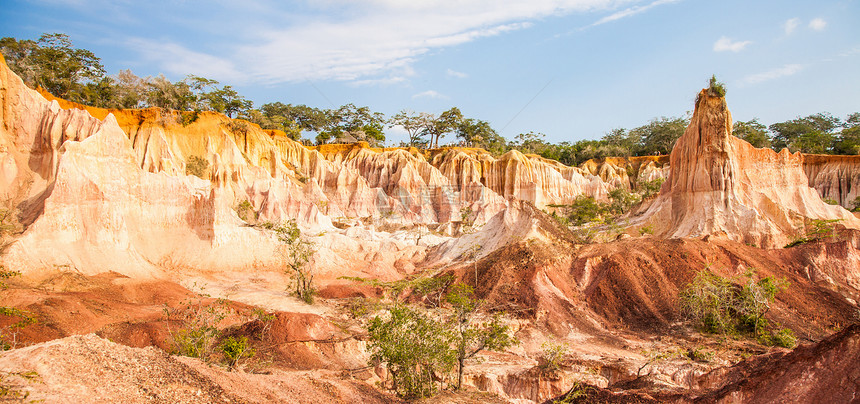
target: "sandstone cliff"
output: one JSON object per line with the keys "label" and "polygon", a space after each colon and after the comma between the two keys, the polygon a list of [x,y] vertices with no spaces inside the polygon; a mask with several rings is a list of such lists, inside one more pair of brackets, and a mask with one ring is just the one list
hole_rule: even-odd
{"label": "sandstone cliff", "polygon": [[656,201],[636,223],[652,225],[659,236],[672,238],[709,235],[724,236],[733,240],[768,247],[784,246],[792,237],[802,235],[809,219],[840,219],[843,226],[860,229],[860,221],[843,208],[825,204],[810,185],[803,168],[803,157],[800,153],[790,154],[787,150],[777,153],[769,149],[757,149],[748,143],[731,135],[732,127],[731,115],[722,97],[711,96],[704,90],[699,94],[691,122],[684,134],[677,142],[670,156],[671,171]]}
{"label": "sandstone cliff", "polygon": [[824,155],[804,155],[804,170],[809,180],[809,185],[817,190],[821,197],[834,200],[844,207],[850,209],[854,207],[853,202],[860,194],[860,156]]}
{"label": "sandstone cliff", "polygon": [[[398,228],[432,225],[449,234],[457,231],[462,212],[472,211],[468,220],[479,226],[496,217],[516,217],[514,200],[528,201],[540,206],[569,202],[582,193],[604,199],[611,185],[586,171],[515,151],[496,158],[478,149],[446,148],[430,152],[413,149],[373,149],[364,144],[306,147],[275,131],[266,131],[253,124],[210,112],[178,112],[153,108],[141,110],[109,110],[79,105],[31,90],[4,65],[0,63],[0,103],[3,112],[0,136],[0,197],[18,211],[26,231],[2,258],[13,269],[32,271],[71,268],[88,274],[112,270],[135,276],[165,276],[163,271],[210,272],[270,268],[277,265],[276,238],[251,227],[236,214],[239,203],[250,202],[253,212],[243,218],[250,222],[296,220],[307,234],[319,234],[320,257],[320,272],[338,275],[372,273],[383,278],[397,276],[378,266],[408,268],[424,257],[408,239],[408,235],[389,233]],[[204,161],[197,171],[188,168],[193,160]],[[380,256],[380,249],[392,252]]]}

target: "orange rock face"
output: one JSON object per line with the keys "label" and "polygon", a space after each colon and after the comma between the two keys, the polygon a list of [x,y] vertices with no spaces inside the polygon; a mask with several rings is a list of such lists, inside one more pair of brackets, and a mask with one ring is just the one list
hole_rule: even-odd
{"label": "orange rock face", "polygon": [[757,149],[748,143],[731,135],[732,125],[731,115],[722,97],[709,96],[705,89],[699,95],[691,122],[684,134],[677,142],[670,156],[671,171],[657,199],[637,223],[654,225],[656,233],[664,237],[687,237],[711,234],[724,236],[733,240],[769,247],[782,247],[793,237],[801,235],[810,219],[840,219],[843,226],[860,229],[860,222],[849,212],[838,206],[827,205],[810,186],[802,165],[804,158],[800,153],[790,154],[787,150],[777,153],[769,149]]}

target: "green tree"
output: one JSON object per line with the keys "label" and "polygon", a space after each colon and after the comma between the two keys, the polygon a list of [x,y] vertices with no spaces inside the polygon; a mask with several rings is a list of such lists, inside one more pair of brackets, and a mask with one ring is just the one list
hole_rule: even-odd
{"label": "green tree", "polygon": [[834,145],[834,152],[838,154],[844,154],[853,155],[860,154],[860,113],[853,113],[848,116],[838,137]]}
{"label": "green tree", "polygon": [[666,154],[670,153],[677,139],[681,137],[689,124],[689,119],[678,117],[667,118],[667,117],[654,118],[647,124],[631,130],[632,135],[642,139],[641,147],[638,154],[642,155],[661,154]]}
{"label": "green tree", "polygon": [[739,121],[734,124],[732,132],[733,135],[748,142],[757,148],[767,148],[771,147],[771,141],[766,126],[760,123],[757,118],[752,118],[754,119],[745,122]]}
{"label": "green tree", "polygon": [[530,154],[538,153],[547,147],[547,143],[544,141],[545,137],[544,133],[536,133],[532,131],[528,133],[520,133],[515,138],[514,146],[523,153]]}
{"label": "green tree", "polygon": [[474,318],[482,302],[474,297],[474,290],[466,284],[459,283],[454,285],[446,296],[446,300],[452,307],[454,313],[453,318],[455,329],[453,340],[457,362],[457,370],[458,374],[456,388],[461,389],[462,381],[466,360],[473,357],[482,350],[501,350],[519,343],[509,333],[509,327],[503,324],[499,316],[494,316],[490,321],[482,323],[475,323]]}
{"label": "green tree", "polygon": [[282,249],[281,254],[285,261],[286,267],[285,272],[292,277],[294,282],[295,294],[298,298],[309,304],[313,303],[316,292],[313,282],[314,275],[309,264],[310,259],[315,252],[313,243],[307,240],[302,236],[301,231],[294,220],[290,220],[280,225],[269,225],[277,236],[282,245]]}
{"label": "green tree", "polygon": [[777,151],[787,147],[791,152],[800,151],[804,153],[825,153],[831,150],[835,134],[835,130],[841,126],[841,121],[827,112],[823,112],[803,117],[799,117],[793,120],[773,124],[769,126],[770,131],[774,133],[773,140],[773,148]]}
{"label": "green tree", "polygon": [[409,307],[397,304],[389,309],[387,319],[377,316],[368,323],[369,346],[372,353],[371,360],[385,363],[391,375],[392,388],[399,396],[410,399],[432,396],[437,391],[433,380],[441,372],[448,372],[453,368],[455,361],[453,351],[449,348],[450,332],[439,323],[427,315]]}
{"label": "green tree", "polygon": [[408,145],[411,147],[417,147],[427,144],[421,140],[423,129],[428,125],[428,121],[432,119],[432,115],[425,113],[417,113],[413,111],[404,109],[395,115],[388,121],[389,127],[400,126],[407,132],[408,138]]}
{"label": "green tree", "polygon": [[237,115],[241,115],[246,113],[253,108],[253,102],[246,99],[233,89],[232,86],[227,85],[201,94],[200,99],[213,110],[222,113],[232,118]]}
{"label": "green tree", "polygon": [[630,132],[623,128],[617,128],[611,130],[604,135],[600,140],[606,145],[623,149],[625,151],[618,156],[630,156],[639,145],[640,140],[637,136],[639,132],[630,131]]}
{"label": "green tree", "polygon": [[472,147],[481,147],[490,150],[498,147],[500,142],[504,144],[504,141],[490,125],[488,122],[481,120],[471,118],[461,119],[459,124],[456,128],[456,136]]}
{"label": "green tree", "polygon": [[0,40],[0,50],[4,55],[10,68],[24,80],[30,86],[40,86],[55,96],[78,102],[85,101],[84,96],[85,87],[87,82],[100,82],[105,72],[100,60],[89,50],[74,48],[68,35],[59,33],[44,33],[37,41],[23,40],[7,37]]}
{"label": "green tree", "polygon": [[422,130],[422,135],[428,137],[429,147],[434,148],[439,148],[439,139],[458,128],[463,118],[461,111],[457,107],[453,107],[443,112],[438,116],[431,116],[431,119],[427,120],[423,129]]}

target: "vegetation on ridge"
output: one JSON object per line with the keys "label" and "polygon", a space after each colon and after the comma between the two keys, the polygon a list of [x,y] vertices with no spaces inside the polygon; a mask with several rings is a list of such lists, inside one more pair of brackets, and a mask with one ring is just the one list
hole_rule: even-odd
{"label": "vegetation on ridge", "polygon": [[[86,105],[105,108],[134,108],[157,107],[183,111],[215,111],[260,125],[264,129],[278,129],[294,140],[301,140],[304,135],[310,135],[317,144],[365,141],[376,147],[385,141],[385,127],[402,127],[409,138],[399,146],[439,147],[441,139],[452,134],[457,140],[454,145],[480,147],[498,155],[514,149],[552,159],[567,165],[577,165],[587,160],[616,156],[668,154],[689,123],[688,117],[660,117],[633,129],[616,128],[606,133],[601,139],[554,143],[545,142],[545,134],[533,132],[521,133],[510,141],[499,135],[487,121],[467,117],[455,106],[439,114],[402,110],[390,118],[365,106],[357,106],[351,103],[332,109],[322,109],[301,104],[267,103],[258,108],[229,85],[220,86],[219,81],[191,75],[173,83],[164,76],[140,78],[127,69],[108,77],[99,58],[87,50],[74,48],[69,37],[62,33],[43,34],[38,40],[20,40],[9,37],[0,39],[0,48],[10,68],[30,86],[41,86],[53,95]],[[860,154],[860,113],[850,114],[844,122],[828,113],[823,112],[767,126],[755,119],[735,123],[733,134],[759,147],[786,148],[793,152],[836,154]],[[712,76],[707,90],[713,95],[725,96],[726,87]],[[182,115],[179,119],[183,125],[192,124],[197,115]]]}

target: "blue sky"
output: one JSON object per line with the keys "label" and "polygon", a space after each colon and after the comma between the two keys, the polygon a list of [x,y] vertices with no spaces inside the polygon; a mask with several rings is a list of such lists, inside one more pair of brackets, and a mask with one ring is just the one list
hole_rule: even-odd
{"label": "blue sky", "polygon": [[[450,1],[418,0],[217,1],[43,0],[2,0],[0,36],[35,39],[43,32],[68,33],[76,46],[96,52],[110,74],[126,68],[141,76],[162,74],[175,81],[191,73],[232,85],[258,106],[273,101],[330,108],[352,102],[392,116],[401,109],[437,113],[457,105],[467,117],[486,120],[507,139],[528,131],[543,132],[551,142],[596,139],[615,127],[633,128],[659,116],[680,116],[692,109],[694,96],[713,74],[726,83],[728,104],[736,121],[758,117],[765,125],[827,110],[840,118],[860,108],[860,1],[692,0],[472,0]],[[406,138],[396,127],[386,132],[390,145]]]}

